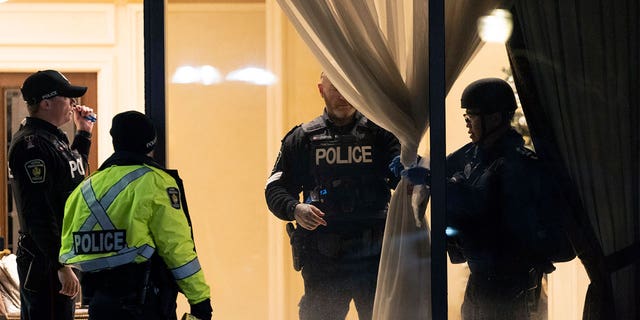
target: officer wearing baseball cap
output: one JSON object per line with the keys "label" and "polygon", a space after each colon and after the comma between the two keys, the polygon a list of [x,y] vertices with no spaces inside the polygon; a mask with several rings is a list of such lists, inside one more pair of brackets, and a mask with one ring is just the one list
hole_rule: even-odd
{"label": "officer wearing baseball cap", "polygon": [[176,298],[178,290],[184,294],[191,306],[191,314],[198,319],[211,320],[210,289],[204,278],[195,248],[182,181],[175,170],[167,170],[151,158],[157,140],[156,131],[151,119],[138,111],[127,111],[114,116],[110,132],[115,152],[104,162],[98,170],[72,192],[66,204],[59,261],[83,272],[82,282],[83,296],[88,302],[90,319],[176,319]]}
{"label": "officer wearing baseball cap", "polygon": [[48,99],[57,96],[75,98],[83,96],[87,92],[87,87],[83,86],[73,86],[66,77],[59,72],[54,70],[45,70],[43,71],[39,71],[31,75],[25,80],[21,90],[24,100],[29,104],[34,104],[39,102],[44,99]]}
{"label": "officer wearing baseball cap", "polygon": [[[21,305],[21,314],[24,319],[73,319],[74,309],[74,298],[79,291],[79,282],[72,269],[57,262],[60,248],[60,236],[65,202],[68,195],[88,174],[88,159],[94,122],[86,118],[94,112],[91,108],[77,104],[75,99],[85,94],[87,87],[73,85],[60,72],[53,70],[44,70],[32,74],[25,80],[21,89],[29,114],[12,138],[9,150],[9,168],[11,172],[11,183],[16,202],[20,225],[16,262],[20,281]],[[78,130],[71,144],[66,134],[58,128],[73,119]]]}

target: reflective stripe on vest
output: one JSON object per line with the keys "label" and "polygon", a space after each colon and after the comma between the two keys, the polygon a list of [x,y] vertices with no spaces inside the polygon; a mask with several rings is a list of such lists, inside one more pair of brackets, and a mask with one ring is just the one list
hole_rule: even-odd
{"label": "reflective stripe on vest", "polygon": [[79,231],[91,231],[94,227],[96,223],[100,224],[103,230],[111,230],[115,229],[106,212],[108,208],[113,202],[119,193],[123,191],[129,184],[138,178],[151,171],[151,169],[147,167],[141,167],[127,174],[123,177],[107,191],[101,200],[97,200],[91,184],[91,178],[81,186],[83,196],[91,211],[91,215],[85,222]]}
{"label": "reflective stripe on vest", "polygon": [[[96,197],[91,182],[91,178],[84,182],[81,188],[82,194],[90,210],[91,214],[85,221],[79,231],[80,232],[92,231],[96,224],[100,224],[103,231],[116,230],[106,211],[116,198],[129,184],[152,170],[147,167],[141,167],[127,174],[123,177],[110,188],[99,201]],[[149,259],[156,250],[152,247],[146,244],[138,248],[134,247],[128,247],[121,250],[115,255],[92,260],[73,263],[75,267],[82,271],[87,272],[110,268],[128,263],[133,262],[138,255],[143,257]],[[76,256],[74,252],[70,252],[60,257],[61,262],[65,263]]]}
{"label": "reflective stripe on vest", "polygon": [[89,272],[103,270],[108,268],[112,268],[133,262],[137,256],[142,256],[149,260],[155,251],[156,249],[146,244],[137,248],[126,248],[120,251],[117,255],[99,258],[92,260],[73,263],[72,265],[81,271],[85,272]]}
{"label": "reflective stripe on vest", "polygon": [[201,268],[198,258],[196,257],[191,261],[184,265],[177,268],[172,269],[171,271],[173,275],[176,280],[180,280],[188,277],[194,274],[200,270]]}

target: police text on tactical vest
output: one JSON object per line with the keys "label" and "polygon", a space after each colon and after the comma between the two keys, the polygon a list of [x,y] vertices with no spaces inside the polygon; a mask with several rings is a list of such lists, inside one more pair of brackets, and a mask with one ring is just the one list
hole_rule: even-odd
{"label": "police text on tactical vest", "polygon": [[315,154],[315,161],[317,166],[323,158],[327,164],[340,164],[363,163],[373,163],[372,156],[371,146],[348,146],[346,154],[339,145],[338,147],[317,148]]}

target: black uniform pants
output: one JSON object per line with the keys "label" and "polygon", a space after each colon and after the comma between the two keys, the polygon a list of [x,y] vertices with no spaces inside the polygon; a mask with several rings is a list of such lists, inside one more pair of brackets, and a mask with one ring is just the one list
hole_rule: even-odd
{"label": "black uniform pants", "polygon": [[304,294],[299,304],[299,319],[304,320],[341,320],[345,318],[349,310],[349,304],[353,300],[358,314],[358,318],[362,320],[372,319],[373,308],[376,287],[381,245],[381,237],[374,236],[372,240],[370,233],[364,233],[370,236],[347,239],[338,235],[324,235],[316,239],[317,243],[306,256],[302,274],[304,282]]}
{"label": "black uniform pants", "polygon": [[540,285],[540,278],[537,273],[527,273],[508,275],[489,276],[483,273],[476,273],[472,272],[467,283],[464,299],[462,306],[462,320],[528,320],[533,319],[540,296],[538,289]]}
{"label": "black uniform pants", "polygon": [[16,255],[16,261],[18,274],[20,282],[21,320],[71,320],[74,318],[75,306],[75,301],[70,297],[58,293],[61,287],[56,270],[52,269],[46,261],[44,257],[33,253],[36,250],[29,250],[23,247],[19,246]]}
{"label": "black uniform pants", "polygon": [[121,320],[167,320],[176,319],[176,300],[177,292],[173,292],[167,288],[158,285],[150,271],[146,272],[147,264],[136,265],[130,264],[110,270],[91,273],[84,273],[81,282],[84,298],[89,307],[89,319],[94,320],[108,320],[112,319]]}

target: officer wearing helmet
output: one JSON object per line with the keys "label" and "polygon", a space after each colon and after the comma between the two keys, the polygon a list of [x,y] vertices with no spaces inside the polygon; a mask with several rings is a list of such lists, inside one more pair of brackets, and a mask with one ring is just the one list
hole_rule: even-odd
{"label": "officer wearing helmet", "polygon": [[509,84],[500,79],[492,78],[488,79],[481,79],[469,85],[464,91],[462,95],[461,102],[462,107],[466,110],[464,117],[473,144],[490,145],[497,139],[510,130],[510,122],[517,107],[514,94]]}
{"label": "officer wearing helmet", "polygon": [[182,182],[175,170],[167,170],[151,158],[157,141],[154,125],[148,117],[138,111],[128,111],[115,115],[110,132],[115,152],[102,164],[98,171],[82,182],[71,194],[66,203],[62,231],[62,243],[59,262],[83,272],[81,281],[83,298],[88,305],[90,319],[176,319],[176,298],[178,291],[182,292],[191,306],[191,314],[198,319],[211,320],[210,289],[204,278],[195,248]]}
{"label": "officer wearing helmet", "polygon": [[[552,176],[533,151],[525,148],[523,137],[512,128],[510,124],[517,106],[514,94],[509,84],[501,79],[488,78],[475,81],[466,87],[461,98],[462,107],[465,111],[464,118],[472,141],[447,157],[447,228],[448,252],[452,263],[467,263],[471,272],[468,280],[462,307],[462,320],[496,319],[546,319],[546,306],[540,303],[542,276],[554,270],[553,262],[569,261],[576,256],[562,223],[562,215],[570,209]],[[422,167],[414,167],[407,169],[389,166],[394,173],[405,176],[414,184],[429,184],[429,170]]]}

